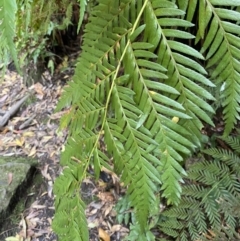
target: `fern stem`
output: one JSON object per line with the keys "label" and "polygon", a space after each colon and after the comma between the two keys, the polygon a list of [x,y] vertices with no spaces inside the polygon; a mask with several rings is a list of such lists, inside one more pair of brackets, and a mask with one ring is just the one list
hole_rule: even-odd
{"label": "fern stem", "polygon": [[[90,153],[88,160],[88,165],[86,165],[84,169],[84,173],[86,173],[90,160],[90,158],[93,154],[94,151],[97,146],[100,137],[103,132],[104,126],[107,118],[108,108],[109,105],[112,92],[115,85],[115,79],[116,79],[121,66],[122,61],[124,57],[128,47],[130,44],[130,39],[128,39],[128,41],[124,49],[118,64],[113,78],[112,82],[107,98],[105,108],[105,110],[102,123],[101,128],[95,142],[93,147]],[[130,35],[134,33],[135,29],[136,29],[141,16],[148,2],[148,0],[145,0],[145,1],[138,15],[134,24],[131,32]]]}

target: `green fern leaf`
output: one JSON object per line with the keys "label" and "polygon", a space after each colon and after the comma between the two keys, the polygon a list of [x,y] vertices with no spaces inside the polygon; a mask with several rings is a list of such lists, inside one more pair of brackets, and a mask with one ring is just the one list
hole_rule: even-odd
{"label": "green fern leaf", "polygon": [[52,225],[53,228],[57,233],[59,237],[62,241],[73,240],[77,241],[78,240],[82,241],[89,240],[88,232],[86,232],[87,228],[87,221],[84,214],[85,210],[85,205],[79,196],[79,183],[76,178],[72,178],[76,174],[75,170],[80,168],[75,166],[75,169],[69,170],[71,169],[65,169],[61,175],[56,181],[54,185],[54,193],[58,193],[55,202],[55,209],[56,213]]}
{"label": "green fern leaf", "polygon": [[78,0],[78,1],[80,5],[80,13],[78,25],[77,32],[79,32],[81,26],[84,18],[85,10],[86,12],[87,1],[85,0]]}
{"label": "green fern leaf", "polygon": [[225,124],[224,136],[229,134],[236,124],[238,119],[240,118],[239,113],[239,71],[238,65],[239,59],[239,39],[238,33],[240,28],[238,24],[240,18],[240,14],[236,11],[228,9],[224,6],[239,6],[239,1],[212,1],[211,2],[200,1],[199,10],[199,30],[197,36],[197,43],[201,38],[205,40],[202,46],[201,53],[206,54],[207,64],[207,68],[209,71],[212,81],[218,85],[223,86],[224,90],[220,92],[220,102],[223,108],[223,112]]}
{"label": "green fern leaf", "polygon": [[[213,234],[215,234],[214,240],[219,240],[218,238],[223,235],[226,238],[223,240],[232,240],[232,238],[240,236],[235,231],[238,221],[238,216],[237,211],[239,208],[239,199],[240,185],[238,180],[239,174],[239,166],[240,160],[236,153],[231,151],[227,151],[223,149],[212,148],[204,151],[214,159],[208,160],[199,160],[195,163],[191,165],[186,179],[186,183],[183,187],[182,197],[179,205],[166,209],[162,214],[160,225],[160,229],[166,234],[180,241],[187,240],[207,240],[206,237],[207,232],[211,229]],[[234,144],[238,142],[237,137],[224,137],[227,143]],[[222,225],[224,223],[227,225]]]}
{"label": "green fern leaf", "polygon": [[17,53],[16,48],[14,43],[15,29],[15,16],[17,9],[17,5],[15,0],[12,1],[4,0],[0,2],[0,23],[1,21],[0,28],[1,35],[0,40],[0,62],[5,64],[5,66],[7,66],[9,59],[8,53],[10,52],[16,66],[19,71],[19,66],[17,58]]}

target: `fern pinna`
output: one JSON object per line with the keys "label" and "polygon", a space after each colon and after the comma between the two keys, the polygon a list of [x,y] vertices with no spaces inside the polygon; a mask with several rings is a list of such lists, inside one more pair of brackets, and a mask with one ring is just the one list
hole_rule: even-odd
{"label": "fern pinna", "polygon": [[202,151],[212,157],[205,160],[200,160],[190,166],[186,183],[183,187],[183,191],[180,204],[165,211],[161,215],[159,224],[162,231],[180,241],[199,240],[240,240],[240,234],[236,231],[239,226],[240,202],[240,185],[239,181],[240,173],[240,159],[239,155],[240,151],[240,141],[239,137],[226,137],[221,139],[231,146],[228,149],[212,148]]}
{"label": "fern pinna", "polygon": [[[61,128],[69,127],[69,137],[61,158],[61,164],[66,167],[54,184],[56,216],[53,223],[53,227],[62,240],[87,240],[86,230],[87,226],[84,216],[84,207],[79,190],[79,185],[87,174],[87,170],[90,164],[94,165],[96,177],[98,177],[102,166],[110,169],[109,160],[113,156],[114,171],[121,177],[121,181],[128,187],[127,193],[130,203],[134,208],[141,235],[146,231],[147,221],[152,208],[158,201],[156,196],[161,190],[161,196],[166,198],[168,204],[179,205],[182,189],[181,184],[187,175],[182,163],[184,158],[201,145],[201,130],[203,122],[213,125],[210,116],[215,112],[208,102],[216,100],[207,89],[216,85],[206,77],[207,72],[199,63],[205,59],[202,54],[189,45],[195,37],[190,32],[193,16],[199,11],[199,28],[196,41],[204,37],[202,53],[208,53],[209,66],[213,66],[217,57],[222,54],[216,35],[212,36],[208,31],[209,24],[222,20],[215,17],[222,12],[214,8],[214,4],[225,5],[232,1],[179,1],[179,8],[174,2],[165,0],[120,0],[116,1],[106,0],[99,0],[97,5],[91,10],[88,24],[86,25],[81,55],[77,64],[73,81],[69,82],[58,104],[57,111],[67,106],[71,106],[68,112],[61,120]],[[231,96],[227,93],[223,97],[223,105],[226,109],[225,120],[229,126],[227,133],[231,128],[237,117],[238,109],[229,102],[235,96]],[[213,78],[236,87],[225,71],[222,77],[220,72],[212,72]],[[103,151],[99,143],[101,139],[105,141],[107,152]],[[224,28],[216,25],[220,30],[223,35]],[[220,43],[232,43],[226,39]],[[236,108],[229,113],[228,108]],[[235,6],[240,1],[235,0]],[[233,39],[238,38],[232,34]]]}
{"label": "fern pinna", "polygon": [[[196,7],[199,6],[198,13],[198,30],[195,42],[198,43],[202,38],[205,41],[202,43],[200,52],[206,56],[206,69],[209,73],[211,79],[216,85],[221,86],[224,91],[220,91],[220,103],[224,109],[223,111],[225,126],[224,135],[227,136],[231,131],[239,118],[239,106],[240,85],[239,77],[240,71],[239,67],[240,53],[239,35],[240,27],[239,25],[240,15],[239,11],[240,1],[225,0],[213,0],[209,1],[201,0],[194,0],[190,5],[192,6],[188,8],[188,20],[191,22],[193,14],[196,10]],[[236,10],[233,8],[239,6]]]}

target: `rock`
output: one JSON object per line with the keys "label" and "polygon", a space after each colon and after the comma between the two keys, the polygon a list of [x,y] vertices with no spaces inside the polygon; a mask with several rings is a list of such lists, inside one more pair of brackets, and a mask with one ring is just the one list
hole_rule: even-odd
{"label": "rock", "polygon": [[21,195],[26,187],[26,185],[29,181],[37,163],[36,160],[25,157],[0,157],[0,226],[4,221],[7,216],[12,210]]}

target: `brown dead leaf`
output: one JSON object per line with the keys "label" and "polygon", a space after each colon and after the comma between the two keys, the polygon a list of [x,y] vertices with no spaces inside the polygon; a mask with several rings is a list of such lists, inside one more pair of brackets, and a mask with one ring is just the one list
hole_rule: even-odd
{"label": "brown dead leaf", "polygon": [[114,197],[111,192],[100,192],[97,196],[101,201],[106,202],[113,202],[114,201]]}
{"label": "brown dead leaf", "polygon": [[34,84],[34,89],[37,94],[43,96],[44,94],[43,89],[43,85],[38,82],[39,83]]}
{"label": "brown dead leaf", "polygon": [[34,209],[45,209],[47,207],[44,205],[36,205],[38,204],[30,206]]}
{"label": "brown dead leaf", "polygon": [[104,217],[106,217],[111,211],[113,207],[113,205],[108,205],[104,211]]}
{"label": "brown dead leaf", "polygon": [[5,128],[4,126],[2,130],[1,131],[1,132],[3,135],[7,133],[8,131],[9,133],[9,129],[7,125]]}
{"label": "brown dead leaf", "polygon": [[36,154],[36,147],[34,146],[31,150],[29,154],[27,155],[30,157],[37,155]]}
{"label": "brown dead leaf", "polygon": [[216,235],[213,231],[209,229],[208,231],[211,235],[212,237],[216,237]]}
{"label": "brown dead leaf", "polygon": [[[35,238],[39,237],[44,236],[42,235],[47,234],[50,232],[47,230],[38,230],[38,232],[35,231],[34,233],[34,237],[37,237]],[[38,238],[38,240],[39,240],[39,239]]]}
{"label": "brown dead leaf", "polygon": [[49,165],[47,164],[46,164],[43,169],[44,170],[41,170],[42,175],[49,181],[51,180],[51,177],[49,173],[48,174],[48,169]]}
{"label": "brown dead leaf", "polygon": [[22,216],[20,223],[20,226],[22,226],[22,229],[20,235],[21,237],[26,238],[27,236],[27,226],[26,221],[23,215]]}
{"label": "brown dead leaf", "polygon": [[90,211],[89,214],[90,216],[95,214],[99,211],[96,209],[94,209]]}
{"label": "brown dead leaf", "polygon": [[25,142],[25,138],[23,137],[19,138],[21,139],[16,139],[15,141],[16,145],[22,147],[23,146]]}
{"label": "brown dead leaf", "polygon": [[47,218],[48,223],[49,221],[50,227],[52,224],[52,219],[51,218]]}
{"label": "brown dead leaf", "polygon": [[52,120],[60,119],[63,115],[67,113],[67,110],[65,110],[60,112],[54,113],[50,116],[51,121]]}
{"label": "brown dead leaf", "polygon": [[0,98],[0,103],[1,103],[5,102],[8,96],[9,95],[5,95]]}
{"label": "brown dead leaf", "polygon": [[103,241],[110,241],[110,237],[108,233],[106,232],[101,228],[99,228],[98,231],[99,238]]}
{"label": "brown dead leaf", "polygon": [[48,189],[47,187],[48,191],[48,195],[51,199],[52,197],[53,183],[52,181],[48,181]]}
{"label": "brown dead leaf", "polygon": [[120,231],[122,227],[121,225],[117,224],[118,225],[113,225],[111,228],[110,232],[113,233]]}
{"label": "brown dead leaf", "polygon": [[47,194],[48,194],[47,190],[45,193],[44,191],[41,195],[41,197]]}
{"label": "brown dead leaf", "polygon": [[[38,216],[39,215],[39,211],[35,210],[33,210],[30,206],[30,213],[26,216],[26,220],[30,220]],[[37,204],[37,202],[34,202],[34,204]]]}
{"label": "brown dead leaf", "polygon": [[49,141],[49,140],[53,138],[53,136],[44,136],[41,141],[41,143],[45,143]]}
{"label": "brown dead leaf", "polygon": [[25,133],[24,131],[23,136],[27,137],[31,137],[35,135],[34,132],[28,131],[26,132]]}

